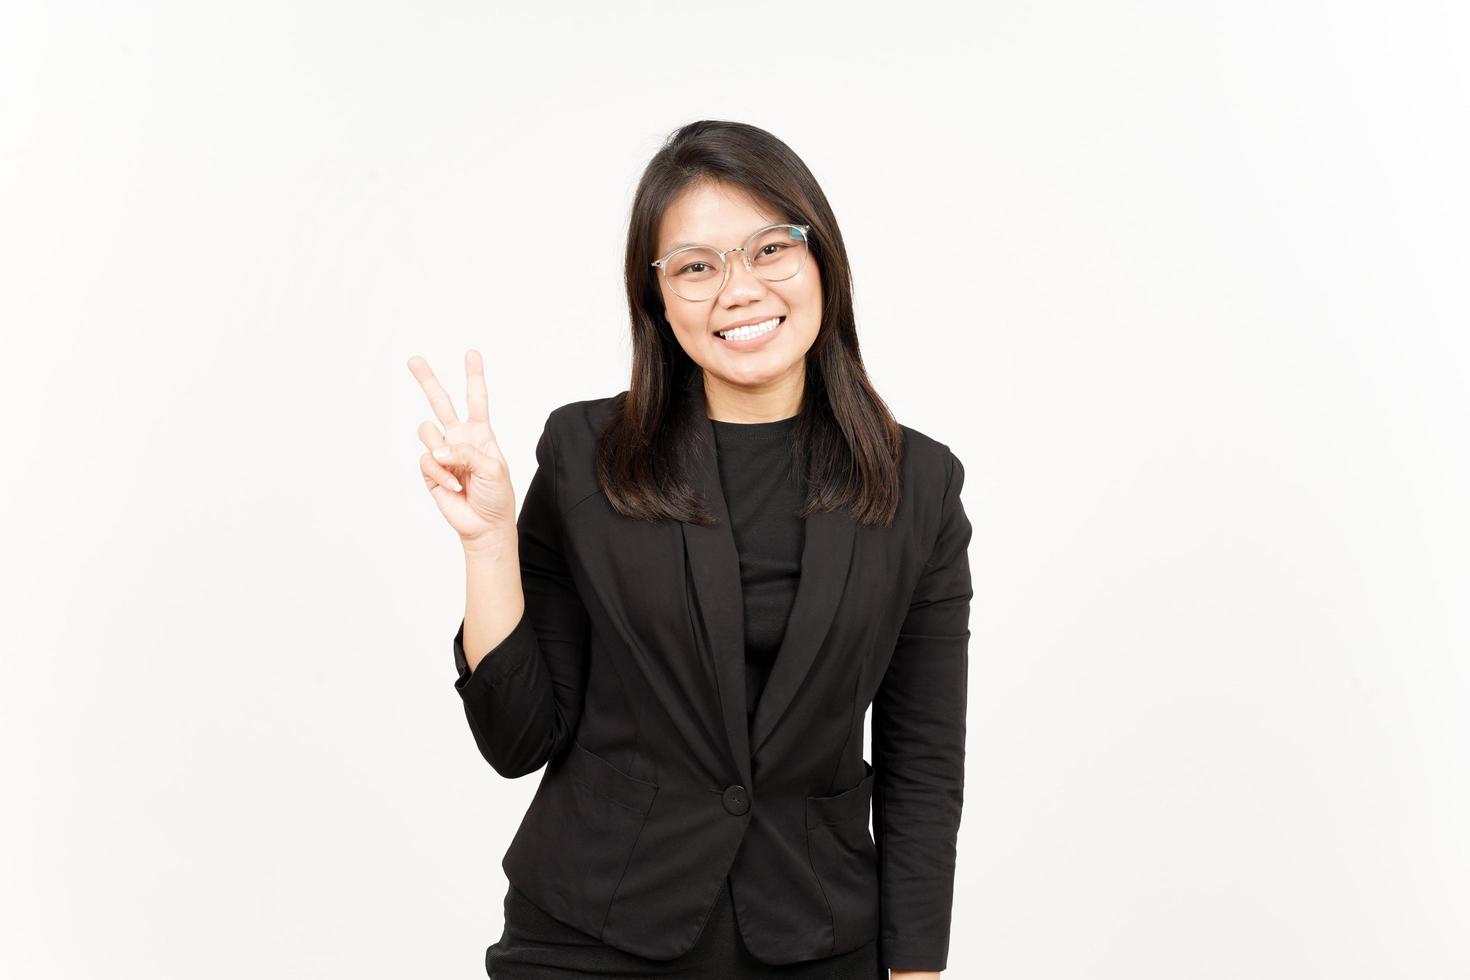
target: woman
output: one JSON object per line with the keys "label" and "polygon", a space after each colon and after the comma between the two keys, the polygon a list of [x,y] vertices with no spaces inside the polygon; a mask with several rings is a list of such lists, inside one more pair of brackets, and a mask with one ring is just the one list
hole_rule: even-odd
{"label": "woman", "polygon": [[[946,445],[895,421],[867,380],[857,345],[847,258],[835,217],[809,169],[782,141],[751,125],[702,120],[677,130],[647,166],[635,196],[625,258],[634,352],[629,390],[556,408],[547,419],[519,518],[505,462],[491,429],[481,357],[466,353],[468,419],[458,420],[449,397],[420,357],[408,361],[444,429],[423,423],[421,469],[430,494],[465,546],[467,610],[453,643],[459,692],[477,748],[502,777],[546,771],[501,865],[508,878],[504,935],[486,951],[491,978],[650,977],[937,978],[948,956],[956,845],[962,805],[970,580],[962,465]],[[872,763],[863,758],[864,717],[873,706]]]}

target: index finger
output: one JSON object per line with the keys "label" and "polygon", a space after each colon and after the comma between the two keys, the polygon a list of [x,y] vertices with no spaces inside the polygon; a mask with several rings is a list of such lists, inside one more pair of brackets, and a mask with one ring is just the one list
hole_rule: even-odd
{"label": "index finger", "polygon": [[425,360],[416,354],[408,358],[408,367],[423,389],[438,420],[447,429],[450,424],[459,420],[449,395],[439,382]]}

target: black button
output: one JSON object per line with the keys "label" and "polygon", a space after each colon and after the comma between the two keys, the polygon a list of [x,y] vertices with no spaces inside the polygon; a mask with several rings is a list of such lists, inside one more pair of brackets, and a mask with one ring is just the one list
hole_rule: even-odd
{"label": "black button", "polygon": [[723,791],[723,803],[728,812],[735,815],[741,815],[747,812],[750,807],[749,799],[744,786],[737,784],[732,784]]}

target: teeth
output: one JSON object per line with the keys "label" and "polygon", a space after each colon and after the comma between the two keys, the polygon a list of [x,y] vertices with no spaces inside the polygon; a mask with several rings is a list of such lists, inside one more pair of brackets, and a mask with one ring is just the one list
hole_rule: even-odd
{"label": "teeth", "polygon": [[780,321],[780,317],[775,317],[762,323],[735,328],[718,334],[721,338],[738,340],[756,336],[768,332],[776,327]]}

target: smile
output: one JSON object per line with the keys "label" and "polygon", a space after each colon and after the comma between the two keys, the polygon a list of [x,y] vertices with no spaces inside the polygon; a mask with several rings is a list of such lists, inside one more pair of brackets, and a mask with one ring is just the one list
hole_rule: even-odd
{"label": "smile", "polygon": [[739,327],[730,330],[716,333],[720,338],[731,343],[740,344],[770,333],[776,329],[783,321],[785,317],[775,317],[761,323]]}

